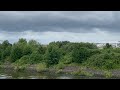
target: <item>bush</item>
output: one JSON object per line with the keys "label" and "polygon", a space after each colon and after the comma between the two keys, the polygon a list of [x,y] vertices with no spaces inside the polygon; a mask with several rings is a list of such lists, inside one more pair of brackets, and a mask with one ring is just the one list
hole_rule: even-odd
{"label": "bush", "polygon": [[35,64],[40,63],[43,61],[43,55],[36,53],[32,53],[29,58],[31,63],[31,64]]}
{"label": "bush", "polygon": [[15,64],[21,65],[26,64],[30,64],[31,63],[30,60],[29,55],[26,55],[20,58],[20,59],[15,62]]}
{"label": "bush", "polygon": [[14,62],[19,59],[23,56],[23,52],[21,48],[19,46],[15,45],[12,47],[11,54],[11,56],[10,54],[12,61],[13,62]]}
{"label": "bush", "polygon": [[108,71],[104,71],[105,77],[107,78],[111,78],[112,76],[112,72]]}
{"label": "bush", "polygon": [[86,48],[82,48],[78,47],[77,49],[77,47],[73,50],[72,55],[72,61],[76,63],[81,63],[85,62],[90,55],[90,51]]}
{"label": "bush", "polygon": [[54,66],[56,70],[57,69],[63,69],[66,65],[64,63],[60,62],[60,63]]}
{"label": "bush", "polygon": [[48,48],[45,55],[45,61],[48,67],[52,65],[58,64],[59,61],[61,57],[61,52],[60,52],[58,47],[52,46],[48,47]]}
{"label": "bush", "polygon": [[32,54],[32,50],[30,46],[26,45],[25,47],[24,45],[23,51],[23,55],[28,55]]}
{"label": "bush", "polygon": [[60,61],[61,62],[65,64],[69,64],[72,63],[72,57],[71,53],[66,54],[64,57],[63,55],[63,59],[62,57]]}
{"label": "bush", "polygon": [[46,65],[45,63],[39,63],[38,65],[37,63],[36,69],[38,72],[45,71],[47,70]]}
{"label": "bush", "polygon": [[89,52],[90,55],[88,56],[91,56],[97,54],[101,54],[102,53],[101,50],[97,49],[89,49],[90,53]]}
{"label": "bush", "polygon": [[111,51],[116,53],[120,53],[120,48],[113,48],[115,49],[111,49]]}
{"label": "bush", "polygon": [[11,47],[9,45],[2,53],[1,60],[2,58],[2,61],[6,59],[6,58],[10,56],[11,52]]}
{"label": "bush", "polygon": [[32,55],[25,55],[15,62],[16,63],[21,64],[19,65],[26,64],[36,64],[41,62],[42,60],[42,55],[34,54],[30,54]]}
{"label": "bush", "polygon": [[116,53],[114,53],[110,52],[112,53],[107,53],[97,54],[90,57],[84,64],[88,66],[96,67],[102,69],[112,69],[119,68],[120,66],[120,54]]}

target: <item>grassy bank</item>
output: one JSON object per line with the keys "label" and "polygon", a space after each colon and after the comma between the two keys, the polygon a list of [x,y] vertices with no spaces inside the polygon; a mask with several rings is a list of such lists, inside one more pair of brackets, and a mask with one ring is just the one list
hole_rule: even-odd
{"label": "grassy bank", "polygon": [[113,78],[120,78],[120,70],[103,70],[91,68],[86,67],[75,63],[69,64],[64,65],[60,64],[54,66],[48,67],[44,64],[46,63],[38,63],[40,64],[28,65],[30,64],[20,65],[20,66],[15,64],[11,64],[7,65],[9,64],[4,64],[0,65],[0,68],[11,69],[12,69],[16,71],[20,71],[25,70],[30,71],[34,72],[32,71],[40,73],[41,72],[51,72],[57,74],[69,74],[79,76],[92,77],[96,77],[100,76],[98,77]]}

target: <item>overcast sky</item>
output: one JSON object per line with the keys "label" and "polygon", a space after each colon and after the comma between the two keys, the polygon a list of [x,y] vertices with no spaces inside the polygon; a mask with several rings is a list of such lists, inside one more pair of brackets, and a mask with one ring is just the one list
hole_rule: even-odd
{"label": "overcast sky", "polygon": [[116,42],[120,40],[120,12],[118,11],[0,11],[0,40],[8,40],[12,43],[18,41],[19,38],[25,38],[28,40],[33,39],[38,41],[43,44],[47,44],[52,41],[66,41],[64,40],[75,42]]}

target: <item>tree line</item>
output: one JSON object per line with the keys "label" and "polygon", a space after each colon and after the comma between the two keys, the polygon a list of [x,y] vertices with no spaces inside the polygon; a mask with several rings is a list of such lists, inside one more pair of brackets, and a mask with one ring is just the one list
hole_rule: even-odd
{"label": "tree line", "polygon": [[7,40],[3,41],[0,45],[0,62],[4,63],[8,62],[13,63],[18,63],[22,65],[23,64],[36,64],[44,62],[48,67],[61,63],[65,64],[76,63],[92,67],[102,68],[111,69],[115,68],[119,68],[120,64],[120,49],[118,48],[112,48],[109,44],[105,44],[107,45],[102,49],[99,49],[95,44],[91,43],[85,43],[81,42],[79,43],[75,43],[67,41],[60,41],[52,42],[47,45],[43,45],[38,42],[35,40],[31,40],[27,41],[26,39],[22,38],[18,40],[19,41],[12,44]]}

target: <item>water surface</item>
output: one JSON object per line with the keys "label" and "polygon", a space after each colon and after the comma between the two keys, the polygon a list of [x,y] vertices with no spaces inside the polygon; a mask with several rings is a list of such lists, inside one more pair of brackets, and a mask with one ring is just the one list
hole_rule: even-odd
{"label": "water surface", "polygon": [[45,72],[39,73],[32,71],[16,71],[9,69],[0,69],[0,79],[104,79],[105,77],[96,76],[94,77],[78,76],[67,74],[57,74],[50,72]]}

